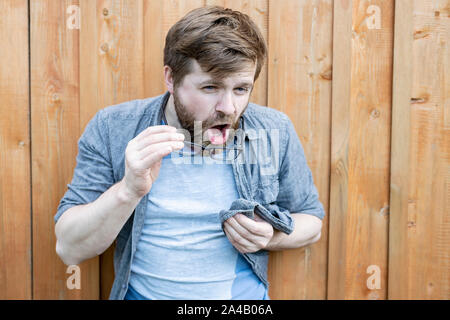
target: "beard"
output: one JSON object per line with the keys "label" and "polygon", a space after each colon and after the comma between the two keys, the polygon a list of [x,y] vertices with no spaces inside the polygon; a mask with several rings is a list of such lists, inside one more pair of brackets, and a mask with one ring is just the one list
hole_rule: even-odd
{"label": "beard", "polygon": [[[198,122],[181,102],[175,90],[173,94],[174,104],[174,108],[181,126],[190,133],[191,138],[191,142],[195,142],[200,136],[203,146],[208,146],[211,142],[207,140],[203,139],[206,130],[218,123],[232,123],[230,128],[234,133],[239,127],[239,120],[247,108],[249,102],[248,100],[245,107],[238,117],[235,118],[233,115],[227,115],[221,112],[216,112],[215,116],[211,118],[206,119],[205,121],[201,121],[201,132],[195,132],[195,121]],[[233,135],[230,134],[228,141],[230,141],[230,139]]]}

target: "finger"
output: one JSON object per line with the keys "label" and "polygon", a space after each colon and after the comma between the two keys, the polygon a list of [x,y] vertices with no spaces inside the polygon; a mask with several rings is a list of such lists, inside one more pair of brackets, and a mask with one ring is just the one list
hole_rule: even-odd
{"label": "finger", "polygon": [[160,133],[152,134],[140,139],[141,140],[135,142],[138,144],[136,146],[136,150],[139,151],[144,150],[149,147],[153,144],[160,142],[177,141],[184,141],[185,137],[183,134],[172,132],[162,132],[164,133]]}
{"label": "finger", "polygon": [[235,248],[241,253],[245,253],[245,249],[238,243],[234,240],[229,231],[228,231],[230,227],[225,225],[224,226],[224,231],[227,237],[230,241],[234,248]]}
{"label": "finger", "polygon": [[265,234],[264,229],[261,228],[261,223],[265,223],[263,222],[257,222],[253,220],[242,214],[236,214],[230,222],[236,230],[240,230],[240,234],[243,236],[250,234],[255,236],[264,237],[266,233]]}
{"label": "finger", "polygon": [[168,142],[162,142],[150,145],[150,146],[139,152],[139,159],[141,160],[145,158],[154,152],[156,152],[160,150],[161,149],[167,149],[168,146],[172,149],[171,153],[175,150],[179,150],[184,147],[184,143],[179,141],[175,142],[174,141],[170,141]]}
{"label": "finger", "polygon": [[164,125],[160,125],[156,126],[151,126],[145,129],[134,138],[138,141],[139,141],[149,135],[152,134],[160,133],[165,132],[172,132],[172,133],[176,132],[176,128],[172,126]]}
{"label": "finger", "polygon": [[151,152],[141,159],[141,161],[140,165],[143,169],[147,169],[149,168],[155,163],[172,152],[178,147],[171,146],[170,143],[161,143],[162,146],[161,146],[152,152]]}
{"label": "finger", "polygon": [[247,239],[250,237],[249,233],[246,229],[239,225],[239,224],[233,216],[226,221],[230,227],[231,227],[242,237]]}
{"label": "finger", "polygon": [[[230,221],[228,223],[228,227],[227,229],[229,233],[233,238],[233,240],[242,246],[246,248],[251,248],[255,247],[255,243],[254,243],[249,239],[246,238],[250,236],[249,235],[248,232],[243,232],[246,234],[244,235],[241,234],[242,230],[237,230],[236,225],[236,224],[231,221],[234,218],[231,218],[226,221]],[[238,228],[240,227],[237,224]]]}

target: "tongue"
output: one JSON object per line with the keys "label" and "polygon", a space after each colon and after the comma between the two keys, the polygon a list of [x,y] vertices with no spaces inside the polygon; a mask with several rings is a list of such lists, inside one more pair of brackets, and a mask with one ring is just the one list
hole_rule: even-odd
{"label": "tongue", "polygon": [[216,128],[211,128],[206,130],[206,136],[209,141],[213,144],[219,145],[223,145],[227,140],[229,134],[228,129],[223,128],[225,129],[220,130]]}

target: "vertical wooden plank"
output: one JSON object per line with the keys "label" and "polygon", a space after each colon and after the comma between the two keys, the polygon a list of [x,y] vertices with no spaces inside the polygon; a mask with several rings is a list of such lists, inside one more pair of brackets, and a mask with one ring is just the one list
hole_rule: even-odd
{"label": "vertical wooden plank", "polygon": [[204,6],[204,0],[144,0],[144,37],[145,59],[144,64],[145,76],[145,96],[150,97],[162,94],[167,90],[164,82],[163,63],[163,53],[165,42],[165,38],[170,27],[191,10]]}
{"label": "vertical wooden plank", "polygon": [[[329,236],[329,249],[327,299],[338,299],[344,297],[346,284],[345,273],[346,266],[345,259],[347,246],[343,244],[347,230],[347,225],[345,219],[349,206],[347,197],[348,193],[348,162],[349,118],[350,85],[351,73],[351,39],[348,35],[352,32],[351,8],[349,1],[335,0],[334,4],[333,19],[333,61],[332,104],[331,164],[330,177]],[[331,241],[339,241],[339,245],[330,245]],[[334,208],[331,206],[339,206]]]}
{"label": "vertical wooden plank", "polygon": [[389,270],[388,281],[389,287],[388,299],[405,299],[408,291],[407,286],[410,270],[399,258],[405,255],[405,251],[408,247],[408,232],[399,232],[393,228],[407,225],[408,217],[408,195],[407,186],[409,182],[410,162],[410,110],[412,79],[412,69],[410,65],[412,61],[413,27],[412,23],[413,5],[412,1],[397,0],[395,10],[395,26],[393,80],[392,132],[391,147],[391,170],[390,203],[389,244]]}
{"label": "vertical wooden plank", "polygon": [[[246,1],[238,0],[206,0],[206,5],[218,5],[245,13],[258,25],[267,44],[268,36],[268,4],[269,0],[244,0]],[[266,61],[255,84],[250,101],[267,107],[267,61]]]}
{"label": "vertical wooden plank", "polygon": [[[80,92],[80,134],[82,133],[86,125],[97,111],[108,106],[131,100],[144,98],[144,9],[142,0],[131,1],[117,0],[101,0],[97,1],[81,0],[80,59],[80,71],[81,75]],[[110,248],[100,256],[100,295],[101,299],[108,299],[114,278],[113,259],[115,244],[114,242]]]}
{"label": "vertical wooden plank", "polygon": [[81,76],[80,97],[81,104],[80,115],[80,125],[83,131],[85,126],[98,110],[107,106],[134,99],[144,98],[143,81],[144,76],[143,63],[144,59],[143,44],[144,39],[143,32],[143,4],[142,0],[133,1],[107,0],[92,1],[80,0],[81,17],[80,42],[80,72]]}
{"label": "vertical wooden plank", "polygon": [[[329,132],[331,108],[331,80],[332,44],[332,0],[306,1],[291,0],[287,1],[269,1],[269,50],[268,73],[268,105],[286,113],[294,124],[301,141],[319,193],[320,199],[326,211],[328,207],[329,148],[330,142]],[[326,299],[328,213],[323,223],[321,240],[313,245],[297,249],[271,253],[269,265],[270,295],[271,299]]]}
{"label": "vertical wooden plank", "polygon": [[448,78],[450,71],[449,37],[450,33],[450,1],[418,1],[396,0],[396,22],[395,35],[392,132],[391,207],[389,254],[389,299],[450,299],[450,294],[450,119],[448,118],[450,85]]}
{"label": "vertical wooden plank", "polygon": [[0,96],[0,205],[0,299],[32,299],[31,228],[30,163],[29,103],[28,32],[28,0],[7,0],[0,2],[0,41],[1,45]]}
{"label": "vertical wooden plank", "polygon": [[[389,196],[390,122],[392,69],[393,1],[339,0],[334,2],[332,134],[329,247],[328,292],[328,299],[385,299],[387,291],[387,253]],[[370,276],[375,281],[367,281]]]}
{"label": "vertical wooden plank", "polygon": [[66,282],[70,274],[66,273],[67,268],[57,255],[55,251],[56,242],[53,217],[59,202],[66,190],[76,164],[77,142],[80,133],[79,120],[79,45],[78,41],[79,33],[78,29],[69,29],[66,24],[68,16],[67,10],[70,5],[78,5],[77,1],[61,1],[37,0],[31,2],[30,12],[31,44],[31,100],[32,152],[33,238],[33,273],[34,299],[97,299],[99,290],[98,271],[98,263],[95,259],[81,264],[81,289],[67,289]]}

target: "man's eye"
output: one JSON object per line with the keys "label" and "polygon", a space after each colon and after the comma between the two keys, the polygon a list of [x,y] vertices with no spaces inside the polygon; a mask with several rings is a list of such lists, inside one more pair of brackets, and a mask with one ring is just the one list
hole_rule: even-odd
{"label": "man's eye", "polygon": [[248,88],[239,87],[241,88],[236,88],[237,91],[239,91],[239,93],[246,93],[248,90]]}
{"label": "man's eye", "polygon": [[202,89],[210,91],[216,89],[216,87],[214,86],[206,86],[202,88]]}

